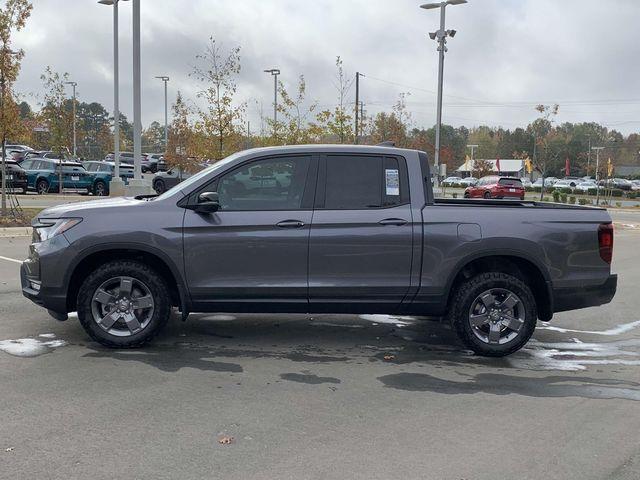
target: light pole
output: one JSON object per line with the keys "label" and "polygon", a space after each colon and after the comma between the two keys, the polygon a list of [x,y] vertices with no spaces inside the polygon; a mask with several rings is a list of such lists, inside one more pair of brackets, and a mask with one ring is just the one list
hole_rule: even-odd
{"label": "light pole", "polygon": [[76,127],[76,92],[77,82],[73,81],[66,81],[65,84],[72,86],[73,94],[72,93],[73,103],[72,107],[73,111],[73,157],[76,158],[77,156],[77,150]]}
{"label": "light pole", "polygon": [[119,108],[119,63],[118,40],[118,2],[127,0],[99,0],[98,3],[104,5],[113,6],[113,35],[114,57],[114,139],[114,159],[115,167],[114,176],[111,181],[109,190],[111,194],[120,194],[124,193],[124,183],[120,177],[119,168],[120,153],[119,150],[120,141]]}
{"label": "light pole", "polygon": [[134,178],[135,182],[130,186],[139,187],[143,187],[141,167],[142,152],[141,143],[141,133],[142,129],[141,120],[141,63],[140,40],[140,0],[133,0],[133,13],[132,17],[133,21],[132,35],[133,39],[133,132]]}
{"label": "light pole", "polygon": [[280,70],[275,68],[264,70],[265,73],[270,73],[274,78],[274,108],[273,123],[274,121],[273,131],[274,137],[276,137],[277,121],[277,80],[279,73],[280,75]]}
{"label": "light pole", "polygon": [[155,78],[162,80],[164,83],[164,110],[165,124],[164,135],[165,151],[165,155],[168,145],[168,115],[167,92],[167,83],[169,80],[169,76],[156,76]]}
{"label": "light pole", "polygon": [[599,171],[599,152],[605,148],[601,146],[598,147],[591,147],[591,150],[595,150],[596,152],[596,191],[597,189],[596,205],[599,205],[600,190],[600,186],[599,182],[600,178]]}
{"label": "light pole", "polygon": [[445,30],[445,10],[447,5],[455,5],[467,3],[467,0],[448,0],[443,2],[423,4],[419,8],[428,9],[440,8],[440,28],[435,32],[429,33],[430,38],[437,41],[438,45],[437,51],[439,52],[438,84],[437,101],[436,141],[434,158],[435,174],[434,185],[437,189],[439,183],[440,136],[442,111],[443,78],[444,58],[444,54],[447,50],[446,45],[446,36],[453,38],[456,34],[456,30]]}
{"label": "light pole", "polygon": [[357,144],[359,143],[359,111],[360,107],[359,92],[359,78],[366,76],[360,72],[356,72],[355,85],[355,93],[356,97],[355,102],[355,123],[354,127],[355,132],[354,139],[354,143]]}
{"label": "light pole", "polygon": [[2,126],[2,139],[1,152],[2,156],[1,165],[1,210],[2,216],[7,216],[6,184],[6,129],[4,109],[5,85],[6,81],[5,76],[5,71],[6,67],[5,62],[8,55],[17,55],[20,53],[3,47],[1,56],[2,64],[0,67],[0,115]]}
{"label": "light pole", "polygon": [[468,146],[466,147],[471,149],[471,163],[470,167],[472,170],[470,174],[471,177],[474,166],[474,155],[475,149],[479,147],[479,145],[475,144],[466,145]]}

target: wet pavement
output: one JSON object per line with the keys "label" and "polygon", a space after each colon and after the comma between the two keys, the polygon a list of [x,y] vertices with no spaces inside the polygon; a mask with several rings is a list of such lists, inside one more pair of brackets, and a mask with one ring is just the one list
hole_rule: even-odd
{"label": "wet pavement", "polygon": [[[479,358],[460,346],[448,326],[426,318],[384,316],[199,314],[182,323],[176,314],[169,327],[150,347],[132,350],[107,350],[87,338],[74,317],[60,324],[20,295],[16,263],[0,260],[0,478],[190,478],[509,479],[638,479],[640,469],[640,302],[636,289],[640,282],[640,231],[621,229],[616,236],[614,268],[620,275],[619,292],[611,305],[560,314],[549,324],[540,324],[527,348],[505,359]],[[27,238],[1,238],[0,256],[20,259],[26,250]],[[218,441],[227,435],[235,440],[227,445]]]}

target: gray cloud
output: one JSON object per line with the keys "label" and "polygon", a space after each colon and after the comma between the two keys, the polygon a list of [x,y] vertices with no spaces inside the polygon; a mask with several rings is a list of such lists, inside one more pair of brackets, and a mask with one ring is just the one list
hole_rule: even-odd
{"label": "gray cloud", "polygon": [[[337,102],[333,82],[335,55],[342,55],[347,73],[363,72],[362,95],[370,113],[390,108],[400,92],[411,92],[408,103],[416,126],[429,126],[434,123],[437,64],[435,45],[425,34],[437,29],[438,13],[419,9],[419,0],[319,0],[314,2],[287,0],[142,0],[143,124],[163,118],[163,89],[155,75],[170,75],[170,100],[179,88],[187,98],[194,99],[199,86],[188,76],[197,54],[203,50],[210,35],[229,47],[241,45],[242,70],[238,80],[239,99],[248,101],[248,115],[253,125],[258,125],[256,101],[263,101],[265,113],[270,111],[272,79],[261,71],[272,66],[280,67],[284,83],[292,87],[300,74],[306,75],[309,96],[325,106]],[[640,14],[640,2],[629,0],[605,2],[594,0],[469,0],[469,4],[447,8],[447,27],[458,30],[458,35],[450,40],[445,65],[445,122],[455,125],[525,125],[536,117],[532,105],[538,102],[558,102],[561,106],[558,121],[596,121],[625,132],[640,130],[640,94],[636,88],[640,73],[640,43],[636,32]],[[27,28],[16,37],[16,45],[27,51],[16,90],[36,93],[41,90],[39,77],[46,65],[69,73],[77,82],[80,99],[100,102],[112,109],[112,10],[91,0],[36,0]],[[131,1],[120,5],[121,109],[131,118]]]}

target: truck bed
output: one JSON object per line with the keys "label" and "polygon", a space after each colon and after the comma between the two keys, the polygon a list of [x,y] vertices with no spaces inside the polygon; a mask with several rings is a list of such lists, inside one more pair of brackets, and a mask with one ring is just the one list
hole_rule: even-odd
{"label": "truck bed", "polygon": [[456,206],[485,206],[508,207],[521,207],[555,209],[594,210],[605,210],[601,207],[593,207],[587,206],[562,204],[547,202],[524,200],[484,199],[449,199],[435,198],[433,204],[445,206],[449,205]]}

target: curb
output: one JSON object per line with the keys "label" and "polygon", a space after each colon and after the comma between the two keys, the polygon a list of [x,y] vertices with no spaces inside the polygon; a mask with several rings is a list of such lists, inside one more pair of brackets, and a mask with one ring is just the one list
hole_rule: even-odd
{"label": "curb", "polygon": [[4,227],[0,229],[0,238],[15,237],[30,237],[32,234],[32,227]]}

